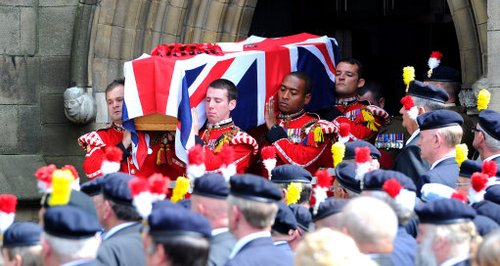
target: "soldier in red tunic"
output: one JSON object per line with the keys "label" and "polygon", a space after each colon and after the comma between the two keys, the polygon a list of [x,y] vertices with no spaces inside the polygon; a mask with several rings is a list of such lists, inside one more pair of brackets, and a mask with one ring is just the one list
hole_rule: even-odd
{"label": "soldier in red tunic", "polygon": [[304,107],[311,100],[311,82],[309,77],[305,73],[299,72],[291,72],[283,79],[278,92],[278,105],[279,113],[276,117],[273,97],[266,105],[266,111],[265,115],[266,125],[269,131],[265,135],[267,141],[276,147],[278,158],[278,165],[283,164],[292,164],[301,166],[313,173],[320,167],[331,167],[333,164],[331,156],[324,158],[325,150],[330,150],[331,141],[336,130],[333,123],[324,120],[320,120],[317,114],[305,112]]}
{"label": "soldier in red tunic", "polygon": [[[95,131],[90,132],[81,136],[78,140],[79,145],[86,150],[86,156],[82,167],[90,180],[102,175],[101,166],[105,156],[104,149],[107,146],[115,146],[119,148],[123,151],[123,156],[120,171],[128,173],[132,175],[140,175],[148,177],[154,173],[161,173],[174,179],[185,172],[185,165],[175,157],[173,147],[173,134],[169,132],[149,132],[150,140],[150,150],[151,154],[147,156],[145,162],[138,168],[133,164],[129,149],[131,142],[131,133],[122,127],[122,112],[124,92],[124,79],[118,79],[109,84],[106,89],[106,98],[108,110],[108,114],[112,122],[109,127]],[[158,154],[163,147],[165,160],[162,160]],[[172,148],[169,147],[172,143]]]}
{"label": "soldier in red tunic", "polygon": [[337,126],[341,123],[350,123],[352,137],[356,139],[366,140],[373,143],[379,130],[388,120],[389,116],[387,112],[378,106],[372,105],[366,101],[359,101],[357,97],[359,88],[363,86],[365,82],[362,75],[362,65],[357,59],[342,59],[337,65],[335,79],[335,89],[337,97],[337,103],[333,108],[321,113],[323,119],[334,122]]}
{"label": "soldier in red tunic", "polygon": [[[206,127],[196,138],[196,143],[204,146],[205,156],[205,165],[207,171],[217,171],[224,163],[224,154],[219,153],[224,145],[230,145],[233,149],[234,155],[230,162],[236,165],[236,169],[237,173],[244,173],[251,159],[258,151],[258,145],[255,139],[236,126],[232,120],[230,113],[236,106],[237,102],[237,88],[231,81],[224,79],[219,79],[214,81],[209,85],[206,96],[205,101],[206,116],[208,121]],[[197,133],[197,125],[194,126]],[[192,120],[197,121],[197,119]]]}

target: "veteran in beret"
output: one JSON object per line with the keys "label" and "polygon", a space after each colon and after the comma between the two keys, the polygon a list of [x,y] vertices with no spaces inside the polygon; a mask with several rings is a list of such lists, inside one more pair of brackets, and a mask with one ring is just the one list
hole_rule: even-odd
{"label": "veteran in beret", "polygon": [[479,121],[474,129],[474,136],[473,145],[479,154],[481,160],[491,160],[496,162],[500,167],[500,113],[492,110],[484,110],[479,113]]}
{"label": "veteran in beret", "polygon": [[300,204],[308,208],[309,208],[310,201],[312,193],[312,177],[311,173],[302,167],[295,165],[287,164],[275,167],[271,172],[271,182],[276,184],[280,189],[282,193],[284,203],[287,203],[287,196],[289,187],[291,183],[300,186],[300,193],[294,204]]}
{"label": "veteran in beret", "polygon": [[148,225],[145,229],[144,243],[144,252],[146,256],[146,264],[149,266],[161,266],[174,265],[195,266],[206,265],[208,260],[211,234],[212,229],[207,219],[201,215],[167,201],[155,202],[151,214],[147,217]]}
{"label": "veteran in beret", "polygon": [[39,224],[37,224],[30,222],[16,222],[9,227],[3,234],[3,242],[2,249],[3,265],[8,266],[12,265],[35,266],[42,266],[41,250],[42,250],[40,239],[41,239],[42,229]]}
{"label": "veteran in beret", "polygon": [[457,178],[459,174],[459,168],[455,158],[456,154],[455,145],[460,144],[463,133],[461,126],[463,122],[462,117],[455,112],[446,110],[437,110],[420,115],[417,119],[421,132],[421,136],[418,143],[421,150],[421,157],[432,165],[428,171],[421,175],[417,183],[417,192],[419,192],[422,186],[427,183],[440,183],[455,188],[457,184]]}
{"label": "veteran in beret", "polygon": [[236,175],[230,178],[230,192],[228,198],[228,212],[230,232],[236,237],[237,241],[229,257],[229,261],[225,265],[292,265],[293,262],[287,254],[273,244],[271,236],[271,227],[275,219],[278,209],[277,203],[282,199],[282,194],[274,184],[262,177],[250,174]]}

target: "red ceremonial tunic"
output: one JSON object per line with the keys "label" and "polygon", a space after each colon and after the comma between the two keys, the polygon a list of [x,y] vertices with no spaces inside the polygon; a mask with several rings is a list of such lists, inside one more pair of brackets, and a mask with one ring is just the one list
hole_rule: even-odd
{"label": "red ceremonial tunic", "polygon": [[258,145],[256,140],[248,134],[239,128],[230,119],[229,122],[215,126],[208,125],[207,127],[200,135],[201,140],[203,141],[205,154],[205,163],[206,171],[217,171],[221,166],[223,162],[221,156],[219,156],[220,149],[225,145],[233,146],[234,154],[234,163],[236,164],[237,174],[243,174],[248,167],[251,159],[258,151]]}

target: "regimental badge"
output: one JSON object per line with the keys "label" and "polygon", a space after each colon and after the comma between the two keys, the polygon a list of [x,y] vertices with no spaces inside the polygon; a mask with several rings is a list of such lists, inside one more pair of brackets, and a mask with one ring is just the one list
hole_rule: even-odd
{"label": "regimental badge", "polygon": [[378,148],[383,149],[402,149],[404,145],[403,134],[404,133],[380,133],[382,134],[378,134],[375,142],[375,146]]}

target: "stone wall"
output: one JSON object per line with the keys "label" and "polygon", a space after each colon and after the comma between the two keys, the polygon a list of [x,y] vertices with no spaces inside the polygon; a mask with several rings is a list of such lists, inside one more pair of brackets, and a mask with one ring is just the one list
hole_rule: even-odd
{"label": "stone wall", "polygon": [[487,3],[488,6],[487,11],[488,16],[487,31],[487,38],[489,44],[487,48],[488,54],[487,69],[488,67],[488,81],[489,79],[492,94],[490,108],[500,112],[500,44],[500,1],[492,0],[488,0]]}

